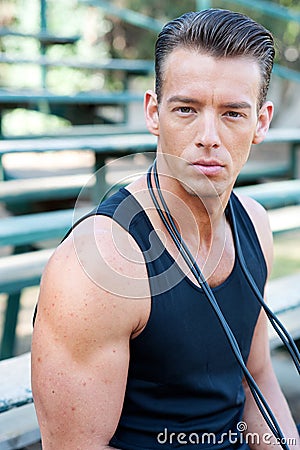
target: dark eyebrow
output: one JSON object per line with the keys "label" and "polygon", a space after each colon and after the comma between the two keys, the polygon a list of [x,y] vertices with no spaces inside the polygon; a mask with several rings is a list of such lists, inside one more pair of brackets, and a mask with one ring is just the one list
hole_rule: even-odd
{"label": "dark eyebrow", "polygon": [[[187,97],[179,96],[173,96],[169,98],[167,102],[170,103],[178,103],[176,102],[187,104],[198,105],[202,105],[200,104],[202,103],[195,99]],[[221,106],[225,108],[237,110],[244,109],[251,109],[251,105],[247,102],[240,101],[242,102],[227,102],[221,105]]]}
{"label": "dark eyebrow", "polygon": [[187,97],[176,96],[172,96],[166,101],[169,103],[174,103],[176,102],[188,104],[200,104],[200,102],[195,99]]}
{"label": "dark eyebrow", "polygon": [[230,109],[238,109],[236,110],[243,109],[251,109],[251,105],[247,102],[230,102],[222,104],[222,107]]}

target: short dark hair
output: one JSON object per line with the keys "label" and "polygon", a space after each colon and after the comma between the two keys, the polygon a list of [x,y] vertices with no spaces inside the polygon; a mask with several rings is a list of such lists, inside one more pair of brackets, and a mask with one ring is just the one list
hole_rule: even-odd
{"label": "short dark hair", "polygon": [[157,39],[155,49],[155,64],[156,84],[155,88],[159,103],[162,95],[164,63],[168,55],[177,48],[186,48],[200,51],[217,58],[245,56],[250,57],[256,60],[260,68],[262,80],[259,95],[259,108],[265,102],[269,85],[275,55],[274,42],[271,32],[250,18],[240,13],[227,10],[213,8],[196,12],[189,12],[169,22],[164,26]]}

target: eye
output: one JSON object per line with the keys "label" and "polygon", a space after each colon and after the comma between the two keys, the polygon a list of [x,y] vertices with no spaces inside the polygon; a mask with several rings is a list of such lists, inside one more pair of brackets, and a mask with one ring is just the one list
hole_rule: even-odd
{"label": "eye", "polygon": [[242,114],[236,111],[229,111],[225,113],[225,115],[231,118],[237,118],[242,117]]}
{"label": "eye", "polygon": [[191,107],[185,106],[181,106],[183,107],[178,107],[177,110],[178,111],[183,114],[189,114],[193,112],[194,111]]}

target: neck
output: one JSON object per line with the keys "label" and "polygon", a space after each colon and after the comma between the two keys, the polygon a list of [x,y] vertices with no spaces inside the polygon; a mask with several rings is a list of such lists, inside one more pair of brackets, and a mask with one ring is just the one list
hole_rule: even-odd
{"label": "neck", "polygon": [[[218,236],[224,236],[225,230],[225,215],[224,213],[230,194],[221,197],[217,195],[211,196],[198,196],[190,194],[182,183],[165,173],[158,164],[157,172],[161,191],[170,212],[183,239],[190,241],[196,239],[201,247],[210,248],[214,239]],[[158,199],[157,187],[156,189],[153,173],[152,174],[152,181],[154,192]]]}

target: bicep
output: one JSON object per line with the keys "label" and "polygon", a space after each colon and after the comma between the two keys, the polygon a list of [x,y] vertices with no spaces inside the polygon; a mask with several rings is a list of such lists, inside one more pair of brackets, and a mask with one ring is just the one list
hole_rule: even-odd
{"label": "bicep", "polygon": [[58,448],[62,450],[71,448],[100,449],[107,445],[116,428],[122,408],[128,369],[130,328],[129,321],[123,320],[122,308],[106,293],[89,281],[79,265],[68,262],[71,268],[62,280],[62,275],[65,271],[65,260],[51,262],[46,272],[41,287],[38,310],[34,328],[32,347],[32,387],[45,450]]}
{"label": "bicep", "polygon": [[[96,357],[84,362],[75,361],[67,351],[48,338],[48,346],[42,338],[33,353],[33,386],[34,398],[43,438],[43,449],[59,449],[79,448],[92,449],[107,445],[114,432],[118,422],[122,406],[125,387],[127,358],[123,348],[106,346]],[[110,356],[115,353],[115,358]],[[78,446],[73,448],[72,444]],[[117,358],[121,353],[121,357]]]}

